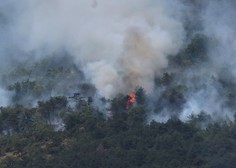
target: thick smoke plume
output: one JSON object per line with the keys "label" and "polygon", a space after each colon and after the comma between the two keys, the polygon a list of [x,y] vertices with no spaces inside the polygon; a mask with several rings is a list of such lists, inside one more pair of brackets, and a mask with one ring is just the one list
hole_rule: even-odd
{"label": "thick smoke plume", "polygon": [[[107,98],[113,98],[119,93],[127,93],[134,90],[136,86],[142,86],[153,100],[149,100],[151,109],[155,114],[151,115],[151,119],[168,119],[174,115],[185,121],[189,120],[189,116],[201,114],[202,111],[210,115],[216,120],[223,118],[233,120],[234,112],[233,100],[229,101],[229,95],[233,95],[234,86],[236,82],[235,60],[236,36],[236,22],[234,18],[236,14],[236,3],[232,0],[211,0],[207,1],[185,0],[119,0],[115,1],[105,0],[12,0],[6,1],[0,0],[0,48],[1,68],[2,72],[6,72],[20,62],[26,64],[43,59],[56,53],[65,52],[72,56],[75,63],[81,67],[87,81],[91,82],[96,88],[99,96],[103,96]],[[182,67],[172,66],[177,64],[174,58],[188,51],[188,47],[199,35],[205,38],[205,49],[200,55],[204,57],[204,61],[198,61],[199,54],[192,54]],[[173,98],[179,107],[172,106],[167,98],[170,94],[167,86],[163,86],[155,80],[165,72],[170,72],[176,74],[170,85],[173,91]],[[193,66],[185,66],[189,60],[195,62]],[[182,88],[187,88],[181,94],[179,93]],[[177,88],[173,85],[179,85],[184,86]],[[1,91],[5,95],[9,93]],[[3,104],[9,101],[3,100]],[[63,86],[68,84],[64,81]]]}
{"label": "thick smoke plume", "polygon": [[[188,120],[189,114],[192,113],[199,114],[203,111],[211,116],[212,116],[213,120],[219,120],[223,118],[227,120],[234,120],[235,110],[234,111],[235,106],[234,105],[235,101],[232,95],[234,95],[235,75],[235,55],[236,35],[235,37],[236,23],[234,19],[233,19],[236,15],[236,2],[231,0],[222,1],[220,0],[216,1],[212,1],[202,2],[202,8],[198,15],[201,20],[201,26],[200,33],[204,34],[208,38],[207,49],[205,54],[208,60],[204,64],[200,65],[195,69],[192,69],[187,72],[188,75],[184,79],[189,88],[193,88],[187,96],[187,100],[180,118],[184,120]],[[190,80],[197,77],[199,81],[190,82],[186,82],[186,80]],[[231,106],[228,105],[231,103]]]}
{"label": "thick smoke plume", "polygon": [[[153,80],[156,74],[160,73],[161,69],[168,66],[167,56],[175,54],[181,49],[185,35],[183,25],[180,19],[180,14],[176,15],[181,6],[175,1],[170,1],[176,5],[174,10],[170,10],[170,2],[164,1],[128,0],[113,1],[105,0],[96,1],[72,0],[59,0],[55,1],[41,0],[29,1],[31,0],[16,1],[12,0],[1,4],[2,8],[14,8],[13,14],[3,11],[6,17],[10,17],[10,21],[7,32],[11,36],[8,45],[12,46],[13,43],[17,49],[23,52],[37,52],[36,56],[41,56],[48,53],[63,49],[67,51],[76,58],[76,60],[84,65],[84,72],[89,80],[95,85],[102,96],[109,97],[114,96],[120,92],[126,92],[134,89],[137,85],[141,85],[150,92],[153,88]],[[31,57],[29,59],[36,59]]]}

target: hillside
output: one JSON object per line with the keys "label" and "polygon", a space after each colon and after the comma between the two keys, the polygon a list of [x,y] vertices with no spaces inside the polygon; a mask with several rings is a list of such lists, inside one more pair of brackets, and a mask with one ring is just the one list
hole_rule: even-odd
{"label": "hillside", "polygon": [[236,61],[235,57],[236,49],[236,23],[234,17],[236,13],[236,4],[234,0],[157,0],[121,0],[117,1],[103,0],[90,0],[86,1],[78,0],[59,1],[37,0],[10,0],[5,2],[0,2],[0,160],[0,168],[65,168],[69,167],[94,168],[227,168],[235,168],[236,152],[235,136],[236,128]]}

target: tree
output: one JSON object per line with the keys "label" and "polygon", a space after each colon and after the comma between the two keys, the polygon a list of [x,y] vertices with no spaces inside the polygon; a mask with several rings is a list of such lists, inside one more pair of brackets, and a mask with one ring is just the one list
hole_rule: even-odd
{"label": "tree", "polygon": [[141,87],[137,87],[135,91],[136,101],[138,105],[145,105],[146,103],[146,95],[145,90]]}
{"label": "tree", "polygon": [[68,101],[67,101],[66,97],[60,96],[56,97],[51,97],[48,101],[44,102],[40,101],[38,103],[38,112],[41,114],[42,118],[43,118],[51,124],[52,124],[52,120],[57,117],[59,117],[60,114],[67,106]]}

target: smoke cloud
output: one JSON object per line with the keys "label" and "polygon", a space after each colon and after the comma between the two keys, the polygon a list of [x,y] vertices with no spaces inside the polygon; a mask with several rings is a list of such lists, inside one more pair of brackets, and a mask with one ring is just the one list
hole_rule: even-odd
{"label": "smoke cloud", "polygon": [[[84,70],[87,77],[97,88],[100,95],[111,97],[120,92],[126,92],[132,90],[138,85],[142,85],[146,90],[151,91],[153,88],[153,80],[155,75],[168,65],[167,56],[176,54],[180,49],[183,44],[185,36],[184,28],[181,19],[180,11],[182,7],[177,1],[173,1],[131,0],[110,1],[108,0],[93,1],[75,0],[56,0],[58,1],[38,0],[33,1],[27,0],[18,1],[12,0],[8,2],[1,3],[1,9],[13,8],[14,12],[10,14],[8,11],[2,11],[10,21],[7,32],[10,37],[7,44],[11,49],[13,44],[19,50],[25,53],[32,52],[36,52],[35,56],[27,59],[34,59],[62,49],[63,48],[76,58],[76,60],[84,65]],[[170,10],[170,4],[175,3],[175,8]]]}
{"label": "smoke cloud", "polygon": [[235,1],[230,0],[224,1],[219,0],[217,1],[213,1],[203,2],[204,7],[200,13],[200,17],[202,21],[202,33],[209,39],[207,51],[208,62],[204,65],[200,66],[198,70],[195,75],[198,74],[199,78],[202,82],[198,82],[199,86],[203,85],[203,81],[205,87],[199,87],[200,89],[196,91],[190,96],[188,96],[186,107],[182,115],[183,116],[190,111],[199,113],[203,111],[210,115],[214,120],[218,120],[223,118],[229,120],[233,121],[235,112],[227,103],[229,95],[233,94],[234,87],[227,86],[220,81],[228,82],[235,86],[235,67],[236,63],[235,54],[235,43],[236,45],[235,37],[236,23],[234,19],[233,19],[236,15],[236,5]]}
{"label": "smoke cloud", "polygon": [[[87,81],[91,82],[96,87],[98,95],[113,99],[119,93],[126,93],[134,90],[136,86],[142,86],[153,99],[152,105],[159,106],[162,93],[166,89],[153,81],[165,71],[175,72],[177,74],[171,85],[183,85],[188,89],[183,94],[184,102],[178,112],[178,117],[186,122],[191,114],[198,115],[203,111],[216,118],[229,118],[233,120],[234,111],[228,104],[228,97],[230,90],[222,80],[226,81],[232,85],[236,83],[235,59],[236,41],[236,22],[234,18],[236,14],[236,2],[232,0],[211,0],[206,2],[202,0],[197,1],[177,0],[121,0],[117,1],[103,0],[19,0],[0,0],[0,50],[1,66],[1,71],[6,72],[18,62],[25,63],[41,60],[49,55],[64,51],[73,57],[74,62],[81,67]],[[169,60],[179,54],[190,44],[196,34],[204,35],[207,39],[206,51],[203,55],[208,59],[202,63],[188,67],[183,70],[169,66]],[[170,105],[164,101],[164,106],[159,114],[153,114],[150,118],[166,120],[172,116],[172,111],[166,107]],[[5,91],[0,92],[5,95]]]}
{"label": "smoke cloud", "polygon": [[[235,43],[236,45],[235,36],[236,21],[233,19],[236,15],[236,5],[235,1],[229,0],[223,1],[219,0],[215,1],[199,1],[197,5],[201,8],[192,8],[196,13],[192,14],[189,18],[197,18],[191,22],[196,22],[199,24],[193,26],[195,30],[191,35],[202,34],[207,38],[206,44],[206,50],[203,55],[206,59],[206,60],[195,65],[185,69],[185,71],[177,75],[179,77],[174,81],[178,84],[186,86],[189,90],[184,93],[185,101],[182,108],[179,113],[179,118],[184,121],[188,121],[192,115],[197,116],[203,112],[210,116],[213,121],[219,121],[223,119],[227,121],[234,121],[235,109],[235,101],[234,97],[235,85]],[[164,116],[168,119],[169,113],[165,111]],[[161,115],[163,115],[162,111]]]}

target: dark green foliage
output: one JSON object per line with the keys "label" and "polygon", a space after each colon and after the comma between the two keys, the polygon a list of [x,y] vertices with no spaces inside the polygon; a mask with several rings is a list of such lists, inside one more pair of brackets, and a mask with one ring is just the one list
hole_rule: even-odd
{"label": "dark green foliage", "polygon": [[11,104],[21,104],[27,106],[34,106],[38,101],[43,99],[48,98],[53,94],[64,95],[68,96],[74,91],[79,89],[81,92],[87,94],[84,96],[93,96],[96,90],[92,85],[84,82],[84,77],[82,72],[74,63],[74,59],[66,53],[63,52],[58,55],[45,57],[45,58],[37,62],[30,62],[32,61],[21,63],[16,63],[15,67],[1,75],[1,84],[2,88],[7,88],[11,93]]}
{"label": "dark green foliage", "polygon": [[67,102],[68,104],[66,97],[51,97],[48,101],[44,102],[39,101],[38,104],[38,112],[42,117],[43,118],[50,123],[51,123],[51,120],[56,117],[60,117],[60,113],[67,107]]}
{"label": "dark green foliage", "polygon": [[[145,124],[147,112],[146,106],[138,105],[126,110],[114,113],[112,118],[106,120],[101,116],[99,112],[89,107],[77,112],[67,108],[67,102],[65,97],[52,97],[47,101],[39,103],[38,107],[30,109],[20,106],[1,108],[0,119],[0,126],[2,133],[0,136],[0,167],[36,168],[53,167],[58,168],[77,167],[92,168],[97,167],[106,168],[141,167],[139,168],[156,167],[178,168],[191,167],[211,168],[220,167],[234,168],[236,156],[236,125],[233,123],[225,124],[227,123],[216,124],[210,122],[202,129],[198,127],[200,123],[210,121],[210,118],[203,112],[197,116],[192,116],[190,123],[184,123],[177,119],[172,119],[164,123],[160,123],[153,121],[149,124]],[[54,131],[53,127],[48,123],[43,122],[48,115],[40,115],[44,112],[49,113],[63,110],[69,110],[64,115],[65,130],[61,131]]]}
{"label": "dark green foliage", "polygon": [[85,96],[92,96],[96,93],[96,89],[95,86],[91,85],[93,84],[85,83],[80,83],[78,87],[81,92],[81,94],[83,94]]}
{"label": "dark green foliage", "polygon": [[[218,127],[218,133],[211,133],[214,129],[214,127],[207,129],[206,131],[197,129],[188,124],[185,124],[177,120],[171,120],[164,124],[153,122],[149,125],[140,125],[137,130],[137,126],[131,126],[125,130],[117,131],[111,131],[115,128],[109,126],[114,120],[109,121],[106,125],[106,121],[93,120],[93,129],[88,129],[83,122],[78,122],[77,126],[80,131],[67,137],[65,132],[55,132],[44,126],[39,127],[33,136],[29,136],[25,133],[24,137],[20,134],[16,136],[4,137],[0,139],[1,146],[5,146],[1,149],[2,160],[0,164],[8,167],[16,165],[19,167],[68,167],[71,165],[83,165],[83,167],[147,167],[198,167],[211,167],[220,166],[233,167],[235,156],[231,153],[235,151],[233,147],[235,143],[233,139],[229,136],[233,128],[231,127]],[[94,132],[100,131],[99,136],[94,136]],[[225,136],[218,139],[221,134]],[[224,156],[226,157],[227,163],[225,163]],[[227,152],[222,152],[225,148]],[[81,127],[86,127],[82,129]],[[224,133],[226,131],[229,133]]]}
{"label": "dark green foliage", "polygon": [[117,113],[122,112],[126,109],[126,103],[128,99],[127,96],[125,96],[121,94],[119,95],[115,98],[111,100],[111,111],[113,111],[113,113]]}
{"label": "dark green foliage", "polygon": [[13,97],[12,100],[15,103],[21,103],[23,98],[27,96],[36,97],[34,98],[40,97],[44,89],[43,87],[38,84],[34,81],[26,80],[27,81],[17,82],[12,85],[9,85],[8,88],[9,91],[13,91],[15,92]]}
{"label": "dark green foliage", "polygon": [[[157,90],[153,94],[153,101],[141,86],[135,89],[136,102],[127,108],[127,95],[119,94],[112,100],[100,99],[104,106],[110,103],[110,107],[101,112],[93,107],[93,96],[96,92],[96,88],[85,80],[83,74],[74,64],[72,58],[66,57],[49,57],[29,67],[18,67],[13,71],[3,77],[4,86],[14,93],[13,98],[13,103],[28,104],[35,99],[40,100],[34,108],[25,107],[20,105],[1,107],[0,112],[0,168],[64,168],[71,167],[94,168],[219,168],[233,168],[236,164],[236,124],[231,122],[225,123],[216,123],[204,111],[197,115],[190,116],[190,121],[186,123],[179,121],[178,117],[187,99],[188,88],[181,81],[182,73],[207,61],[206,48],[207,38],[200,34],[196,34],[185,48],[176,57],[170,57],[170,64],[171,68],[155,79],[155,86]],[[221,78],[218,83],[225,90],[220,92],[227,98],[227,104],[235,108],[235,91],[234,82]],[[147,117],[150,112],[149,102],[153,103],[153,111],[157,113],[168,113],[171,119],[164,123],[153,121],[147,124]],[[51,97],[51,93],[57,93],[61,95],[70,95],[77,90],[88,99],[75,99],[75,107],[70,107],[67,98],[63,96]],[[48,97],[48,100],[40,101],[41,96]],[[109,111],[112,116],[104,117]],[[58,119],[61,123],[54,123]],[[197,76],[194,81],[198,81]]]}
{"label": "dark green foliage", "polygon": [[160,78],[156,78],[155,81],[156,85],[167,86],[169,86],[173,81],[174,75],[175,74],[166,72],[164,73],[163,74]]}
{"label": "dark green foliage", "polygon": [[186,47],[185,49],[172,59],[170,61],[171,66],[176,67],[174,66],[186,67],[184,68],[191,66],[199,64],[204,62],[207,61],[207,47],[208,41],[207,37],[202,34],[195,34],[192,38],[190,42]]}
{"label": "dark green foliage", "polygon": [[164,108],[168,110],[171,114],[174,117],[179,116],[177,115],[181,112],[183,104],[186,102],[184,95],[184,92],[188,89],[184,86],[182,85],[178,85],[176,86],[170,87],[163,91],[158,101],[158,105],[156,110],[159,111],[163,110]]}
{"label": "dark green foliage", "polygon": [[15,133],[20,132],[30,131],[33,127],[36,121],[37,120],[33,117],[35,113],[35,109],[29,109],[22,107],[24,106],[17,105],[14,107],[4,107],[6,108],[1,107],[0,118],[0,133],[7,134],[11,134]]}
{"label": "dark green foliage", "polygon": [[192,125],[193,124],[197,125],[199,127],[203,128],[207,127],[210,123],[214,123],[213,122],[210,115],[208,115],[202,111],[201,113],[196,116],[192,115],[190,117]]}
{"label": "dark green foliage", "polygon": [[145,105],[146,103],[146,97],[145,90],[141,87],[137,87],[135,92],[136,100],[137,104],[140,105]]}

